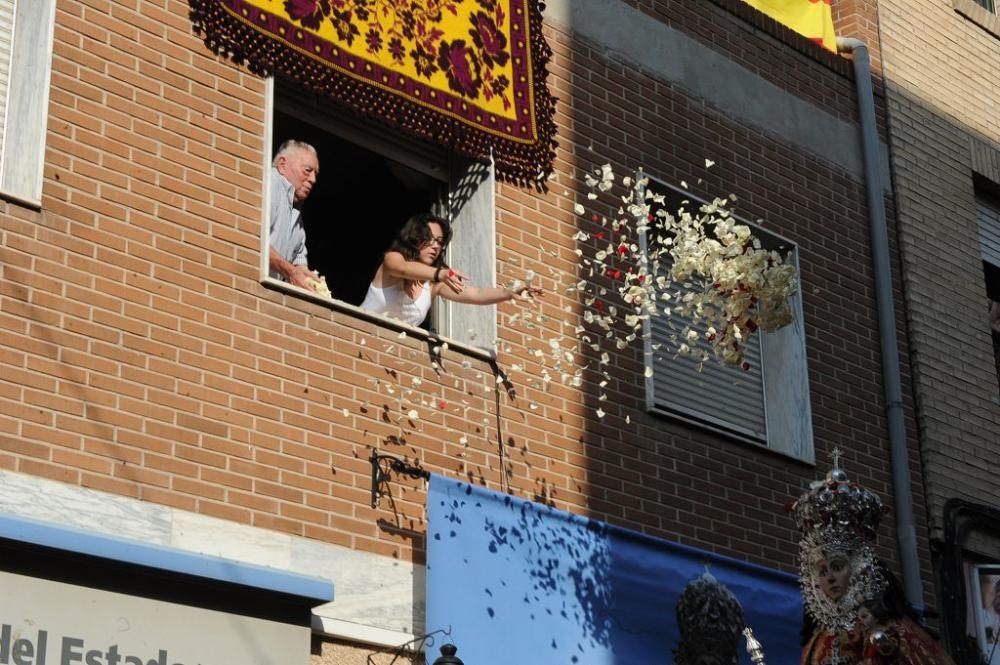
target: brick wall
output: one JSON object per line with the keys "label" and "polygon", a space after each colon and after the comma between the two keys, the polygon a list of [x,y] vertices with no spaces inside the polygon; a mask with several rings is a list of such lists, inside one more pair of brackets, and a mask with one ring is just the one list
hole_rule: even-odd
{"label": "brick wall", "polygon": [[[818,469],[685,424],[644,414],[638,352],[628,349],[615,358],[605,420],[597,419],[598,387],[540,389],[532,350],[548,345],[545,327],[502,326],[500,366],[525,365],[526,373],[514,374],[516,398],[498,392],[492,368],[480,359],[446,350],[440,375],[430,365],[425,342],[260,284],[261,181],[265,137],[263,80],[211,55],[191,32],[187,4],[178,0],[59,1],[42,211],[4,202],[0,211],[0,468],[420,562],[424,491],[416,481],[393,483],[395,505],[370,509],[368,456],[373,445],[434,471],[462,477],[660,536],[791,571],[796,535],[781,507],[824,471],[835,445],[845,450],[851,475],[889,499],[891,491],[863,186],[855,178],[686,94],[683,90],[550,26],[547,35],[555,51],[550,85],[560,100],[557,173],[544,194],[503,184],[498,190],[498,278],[520,277],[532,265],[574,274],[576,171],[609,161],[620,168],[640,166],[671,183],[686,179],[700,196],[736,193],[744,215],[799,243]],[[843,67],[791,50],[717,5],[688,4],[669,22],[747,63],[748,68],[846,119],[853,118],[853,84]],[[581,315],[558,290],[542,306],[550,322]],[[884,529],[882,555],[896,560],[891,515]],[[914,482],[917,515],[924,514],[921,484]],[[652,7],[652,15],[666,16],[671,3]],[[907,403],[909,433],[915,435],[912,405]],[[516,310],[501,306],[501,321]],[[555,281],[539,268],[546,287]]]}
{"label": "brick wall", "polygon": [[995,64],[1000,56],[1000,39],[954,10],[951,2],[900,2],[884,0],[879,4],[892,125],[891,139],[904,268],[921,441],[934,534],[940,537],[942,503],[956,496],[993,507],[1000,505],[1000,484],[993,470],[1000,433],[1000,406],[988,322],[976,217],[973,172],[985,170],[973,160],[973,143],[985,154],[1000,151],[1000,119],[995,112],[1000,96]]}

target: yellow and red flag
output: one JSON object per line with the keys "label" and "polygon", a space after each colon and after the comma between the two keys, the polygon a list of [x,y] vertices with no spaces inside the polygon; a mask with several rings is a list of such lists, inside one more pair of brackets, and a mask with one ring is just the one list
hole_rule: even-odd
{"label": "yellow and red flag", "polygon": [[836,47],[831,4],[832,0],[743,0],[747,3],[796,32],[820,44],[831,51],[836,52]]}

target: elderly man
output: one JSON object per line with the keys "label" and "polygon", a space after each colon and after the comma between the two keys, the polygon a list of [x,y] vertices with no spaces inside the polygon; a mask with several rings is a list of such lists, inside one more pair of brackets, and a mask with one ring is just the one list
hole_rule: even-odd
{"label": "elderly man", "polygon": [[318,176],[319,166],[316,150],[307,143],[295,140],[287,140],[281,145],[274,159],[271,174],[269,252],[270,275],[311,291],[316,291],[320,279],[318,274],[308,269],[305,232],[299,207],[309,195]]}

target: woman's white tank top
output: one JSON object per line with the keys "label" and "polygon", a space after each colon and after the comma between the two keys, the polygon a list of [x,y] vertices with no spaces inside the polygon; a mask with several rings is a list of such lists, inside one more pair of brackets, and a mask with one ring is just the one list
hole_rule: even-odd
{"label": "woman's white tank top", "polygon": [[411,299],[403,289],[403,280],[395,285],[387,287],[377,287],[371,284],[364,300],[360,307],[364,310],[398,319],[413,325],[420,325],[426,317],[431,305],[431,295],[432,289],[429,282],[422,283],[422,288],[416,299]]}

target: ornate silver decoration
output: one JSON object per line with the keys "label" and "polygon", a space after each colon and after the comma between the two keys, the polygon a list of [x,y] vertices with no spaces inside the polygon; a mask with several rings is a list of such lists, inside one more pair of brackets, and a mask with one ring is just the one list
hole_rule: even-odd
{"label": "ornate silver decoration", "polygon": [[[791,507],[794,519],[803,536],[800,542],[800,580],[805,604],[810,614],[819,625],[832,633],[851,629],[857,621],[856,610],[859,597],[880,594],[886,584],[876,565],[876,555],[873,545],[884,509],[878,495],[851,481],[839,466],[840,450],[834,450],[834,466],[824,480],[812,482],[808,490]],[[836,602],[823,591],[817,569],[820,561],[840,558],[846,561],[850,571],[850,579],[847,589]]]}
{"label": "ornate silver decoration", "polygon": [[674,665],[694,665],[707,656],[713,657],[720,665],[737,665],[739,661],[739,644],[741,635],[746,625],[742,606],[730,590],[707,571],[699,577],[688,583],[677,602],[676,609],[681,638],[674,652]]}

